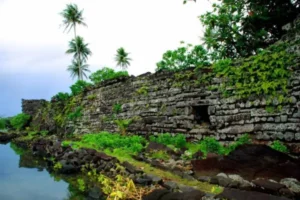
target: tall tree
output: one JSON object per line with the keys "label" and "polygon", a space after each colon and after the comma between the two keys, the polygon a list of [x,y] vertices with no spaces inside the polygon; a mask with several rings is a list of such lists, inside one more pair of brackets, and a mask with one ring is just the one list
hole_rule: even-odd
{"label": "tall tree", "polygon": [[[86,77],[85,73],[87,70],[88,65],[85,64],[88,58],[88,56],[92,55],[92,53],[89,48],[87,43],[84,43],[84,39],[82,37],[78,36],[76,38],[69,42],[69,49],[65,52],[68,54],[73,54],[74,56],[71,66],[75,64],[78,68],[78,78],[79,80],[83,80],[83,77]],[[68,69],[70,72],[69,68]]]}
{"label": "tall tree", "polygon": [[83,11],[84,10],[79,10],[77,5],[75,4],[67,4],[66,8],[60,13],[63,18],[63,26],[65,26],[65,31],[67,30],[69,33],[72,28],[73,28],[74,32],[74,38],[76,38],[77,37],[76,32],[76,25],[80,25],[87,26],[82,15]]}
{"label": "tall tree", "polygon": [[130,65],[130,61],[133,60],[127,56],[130,54],[126,52],[122,46],[121,48],[117,49],[117,54],[115,56],[115,61],[117,62],[117,66],[121,67],[123,70],[128,69],[126,68]]}
{"label": "tall tree", "polygon": [[[71,32],[70,31],[73,27],[74,33],[74,40],[71,41],[69,45],[70,45],[70,49],[66,52],[69,53],[68,51],[73,49],[77,50],[75,52],[73,51],[75,59],[77,59],[76,63],[80,66],[78,67],[81,68],[80,64],[84,65],[85,60],[86,62],[87,56],[82,58],[81,59],[82,53],[82,52],[86,52],[86,53],[90,52],[89,48],[88,51],[83,51],[86,49],[82,49],[80,48],[85,48],[85,45],[79,46],[75,46],[80,44],[81,39],[83,43],[83,40],[80,36],[78,39],[76,31],[76,26],[79,25],[87,26],[82,15],[83,11],[84,10],[79,10],[78,6],[75,4],[67,4],[66,8],[60,13],[63,18],[63,26],[65,26],[65,31]],[[84,76],[81,74],[77,77],[81,80]],[[79,70],[79,73],[81,73],[85,70]]]}
{"label": "tall tree", "polygon": [[282,30],[282,26],[294,20],[300,11],[299,0],[222,0],[221,3],[213,4],[213,11],[209,12],[199,17],[206,28],[203,39],[206,46],[212,54],[214,59],[222,59],[227,57],[231,58],[251,56],[261,49],[265,48],[279,39],[286,33]]}
{"label": "tall tree", "polygon": [[68,68],[67,70],[70,72],[72,78],[73,78],[77,77],[79,80],[83,80],[83,77],[87,78],[86,72],[90,72],[89,68],[88,70],[88,65],[86,64],[78,63],[78,61],[74,59],[72,62],[72,63]]}

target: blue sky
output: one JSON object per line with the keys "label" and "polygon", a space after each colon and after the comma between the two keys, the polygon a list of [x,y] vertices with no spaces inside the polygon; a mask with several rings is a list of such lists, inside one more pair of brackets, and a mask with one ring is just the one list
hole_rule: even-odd
{"label": "blue sky", "polygon": [[66,69],[71,61],[71,56],[64,54],[68,46],[68,41],[72,39],[73,33],[65,34],[60,26],[62,20],[59,14],[65,7],[66,3],[76,3],[84,11],[83,15],[88,26],[87,28],[79,28],[78,33],[90,44],[90,48],[93,54],[88,61],[92,72],[106,66],[115,68],[114,56],[117,48],[122,47],[129,52],[132,59],[131,65],[128,70],[130,74],[137,75],[150,71],[155,72],[156,63],[160,60],[163,53],[167,50],[176,48],[180,45],[180,41],[185,41],[194,44],[200,44],[203,33],[203,27],[197,17],[211,8],[211,0],[201,0],[196,3],[190,2],[186,5],[182,5],[183,0],[153,0],[149,1],[143,0],[99,0],[95,1],[87,0],[75,0],[71,1],[65,0],[0,0],[0,86],[1,90],[0,107],[0,116],[11,116],[21,112],[21,99],[44,99],[48,100],[59,91],[69,92],[69,86],[76,81],[71,79]]}

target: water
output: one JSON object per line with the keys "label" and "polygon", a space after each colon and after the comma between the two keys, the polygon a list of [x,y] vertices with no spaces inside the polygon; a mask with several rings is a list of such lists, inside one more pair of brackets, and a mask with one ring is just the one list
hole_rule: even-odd
{"label": "water", "polygon": [[68,183],[63,180],[56,181],[54,176],[53,178],[49,172],[45,170],[45,164],[43,160],[39,160],[31,155],[30,152],[23,152],[21,149],[17,148],[12,144],[5,145],[0,145],[0,200],[63,200],[70,199],[70,188]]}

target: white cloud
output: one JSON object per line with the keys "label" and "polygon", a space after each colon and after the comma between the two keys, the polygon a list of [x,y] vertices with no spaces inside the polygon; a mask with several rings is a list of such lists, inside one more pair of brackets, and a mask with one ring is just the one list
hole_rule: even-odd
{"label": "white cloud", "polygon": [[84,15],[88,28],[81,27],[78,31],[90,45],[93,55],[88,61],[91,66],[91,70],[94,71],[104,66],[114,67],[115,63],[113,59],[117,48],[122,46],[131,53],[130,55],[133,60],[129,70],[130,73],[136,75],[149,71],[154,72],[156,64],[166,50],[176,48],[181,40],[195,44],[199,44],[203,29],[197,16],[209,9],[211,4],[205,0],[199,0],[196,4],[192,2],[185,5],[182,4],[182,0],[150,0],[78,0],[74,1],[58,0],[5,0],[0,2],[0,45],[6,56],[1,57],[0,73],[11,73],[20,72],[42,74],[48,72],[67,73],[66,68],[70,60],[70,56],[63,54],[67,48],[68,42],[73,36],[72,32],[69,34],[63,33],[63,28],[58,28],[62,20],[59,14],[65,7],[66,3],[77,3],[80,8],[84,10]]}

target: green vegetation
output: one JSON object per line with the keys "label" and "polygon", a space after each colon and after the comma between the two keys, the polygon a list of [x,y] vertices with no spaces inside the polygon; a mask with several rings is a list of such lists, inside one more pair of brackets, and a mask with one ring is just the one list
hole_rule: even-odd
{"label": "green vegetation", "polygon": [[40,130],[40,134],[44,137],[48,135],[49,133],[50,132],[46,130],[42,130],[41,132]]}
{"label": "green vegetation", "polygon": [[117,72],[110,68],[106,67],[104,67],[104,68],[93,73],[89,76],[90,80],[95,84],[97,84],[107,80],[110,80],[115,79],[121,77],[125,77],[129,76],[127,71],[119,71]]}
{"label": "green vegetation", "polygon": [[80,106],[76,108],[75,111],[68,114],[68,119],[72,120],[73,121],[81,117],[82,117],[82,113],[81,110],[82,112],[82,107]]}
{"label": "green vegetation", "polygon": [[139,95],[142,95],[147,96],[148,94],[149,87],[147,86],[142,86],[141,88],[137,89],[136,93]]}
{"label": "green vegetation", "polygon": [[13,149],[14,152],[18,155],[22,155],[27,151],[24,149],[19,147],[14,143],[11,142],[10,144],[10,148]]}
{"label": "green vegetation", "polygon": [[156,159],[165,160],[169,160],[170,158],[170,156],[164,151],[160,150],[158,151],[154,151],[150,153],[149,157]]}
{"label": "green vegetation", "polygon": [[60,13],[63,18],[63,24],[65,27],[65,32],[67,29],[68,33],[73,27],[74,33],[74,39],[69,42],[69,49],[65,52],[69,54],[74,54],[72,64],[68,67],[68,71],[70,71],[73,78],[78,76],[78,80],[83,80],[83,77],[87,77],[85,73],[85,72],[89,72],[88,67],[89,66],[84,63],[87,61],[87,57],[91,55],[92,54],[89,48],[88,49],[88,44],[84,43],[84,41],[82,37],[76,35],[76,27],[77,25],[81,25],[86,26],[82,15],[83,11],[81,9],[81,12],[76,4],[67,4],[66,8]]}
{"label": "green vegetation", "polygon": [[[256,55],[248,58],[244,60],[241,65],[237,66],[230,60],[222,60],[214,64],[213,68],[217,75],[218,76],[223,77],[227,79],[224,85],[221,89],[225,94],[229,95],[234,95],[241,98],[245,98],[255,94],[256,96],[265,95],[272,99],[276,97],[282,104],[285,99],[284,97],[287,93],[287,83],[290,76],[290,72],[287,67],[292,65],[294,61],[293,56],[285,51],[286,45],[284,44],[281,44],[272,46]],[[230,94],[226,88],[235,88]]]}
{"label": "green vegetation", "polygon": [[84,192],[86,188],[86,187],[85,183],[83,179],[77,179],[78,187],[78,189],[82,192]]}
{"label": "green vegetation", "polygon": [[10,123],[14,129],[18,130],[22,130],[27,125],[28,125],[30,118],[31,118],[30,115],[29,115],[22,113],[17,115],[16,116],[11,118]]}
{"label": "green vegetation", "polygon": [[113,109],[113,113],[117,114],[121,112],[122,112],[122,104],[116,103],[118,104],[114,104],[113,107],[112,111]]}
{"label": "green vegetation", "polygon": [[254,0],[223,0],[219,3],[213,4],[213,10],[200,16],[200,20],[205,27],[204,37],[203,38],[205,46],[209,50],[212,60],[217,60],[227,58],[247,57],[255,54],[277,41],[285,32],[280,28],[295,19],[300,10],[299,4],[297,1],[283,0],[272,0],[268,1]]}
{"label": "green vegetation", "polygon": [[96,94],[92,94],[92,95],[87,96],[87,99],[91,101],[92,100],[96,99],[97,95],[96,97]]}
{"label": "green vegetation", "polygon": [[130,64],[131,58],[128,57],[129,53],[125,51],[126,50],[122,47],[118,49],[117,50],[117,54],[115,56],[115,61],[117,62],[117,66],[121,67],[122,70],[127,69]]}
{"label": "green vegetation", "polygon": [[0,118],[0,130],[2,130],[6,129],[6,120],[4,118]]}
{"label": "green vegetation", "polygon": [[71,96],[67,93],[59,92],[58,94],[54,95],[51,99],[52,103],[54,100],[55,102],[60,101],[64,102],[68,100],[70,97]]}
{"label": "green vegetation", "polygon": [[275,140],[271,145],[270,147],[275,150],[285,153],[288,153],[289,152],[287,147],[281,142],[277,140]]}
{"label": "green vegetation", "polygon": [[168,133],[164,134],[161,134],[156,137],[154,136],[150,136],[150,141],[156,142],[159,143],[166,145],[171,145],[177,147],[175,148],[180,148],[185,147],[187,143],[186,140],[185,136],[182,134],[178,134],[173,137]]}
{"label": "green vegetation", "polygon": [[170,50],[164,53],[161,61],[157,63],[157,69],[155,70],[160,70],[177,71],[186,69],[192,67],[201,67],[210,65],[210,64],[207,52],[201,45],[197,45],[193,47],[193,45],[189,44],[185,47],[180,47],[177,49],[172,51]]}
{"label": "green vegetation", "polygon": [[126,132],[128,127],[132,122],[134,120],[130,119],[119,119],[114,121],[115,123],[118,127],[119,131],[122,135],[126,135]]}
{"label": "green vegetation", "polygon": [[[81,62],[76,60],[72,60],[72,61],[71,65],[68,66],[67,71],[69,71],[71,75],[72,78],[75,79],[73,78],[78,78],[79,80],[83,80],[83,77],[87,78],[87,74],[86,73],[91,71],[88,69],[89,65],[87,64],[81,63]],[[71,50],[67,50],[70,51],[71,53]],[[70,44],[71,46],[71,43]]]}
{"label": "green vegetation", "polygon": [[70,87],[71,91],[73,96],[75,96],[79,94],[84,91],[84,89],[90,86],[92,86],[92,84],[82,80],[78,80],[76,83],[71,86]]}
{"label": "green vegetation", "polygon": [[[139,136],[123,136],[119,134],[114,134],[106,132],[100,132],[102,133],[94,134],[87,134],[82,136],[81,140],[76,142],[72,142],[72,147],[77,148],[84,147],[91,148],[99,150],[109,150],[116,151],[121,150],[125,152],[132,153],[136,153],[140,152],[143,148],[143,144],[147,143],[146,142],[146,141],[143,137]],[[68,144],[68,142],[64,142],[64,146]]]}
{"label": "green vegetation", "polygon": [[58,170],[62,169],[62,164],[60,162],[56,162],[53,168],[55,172],[56,171],[60,171]]}

